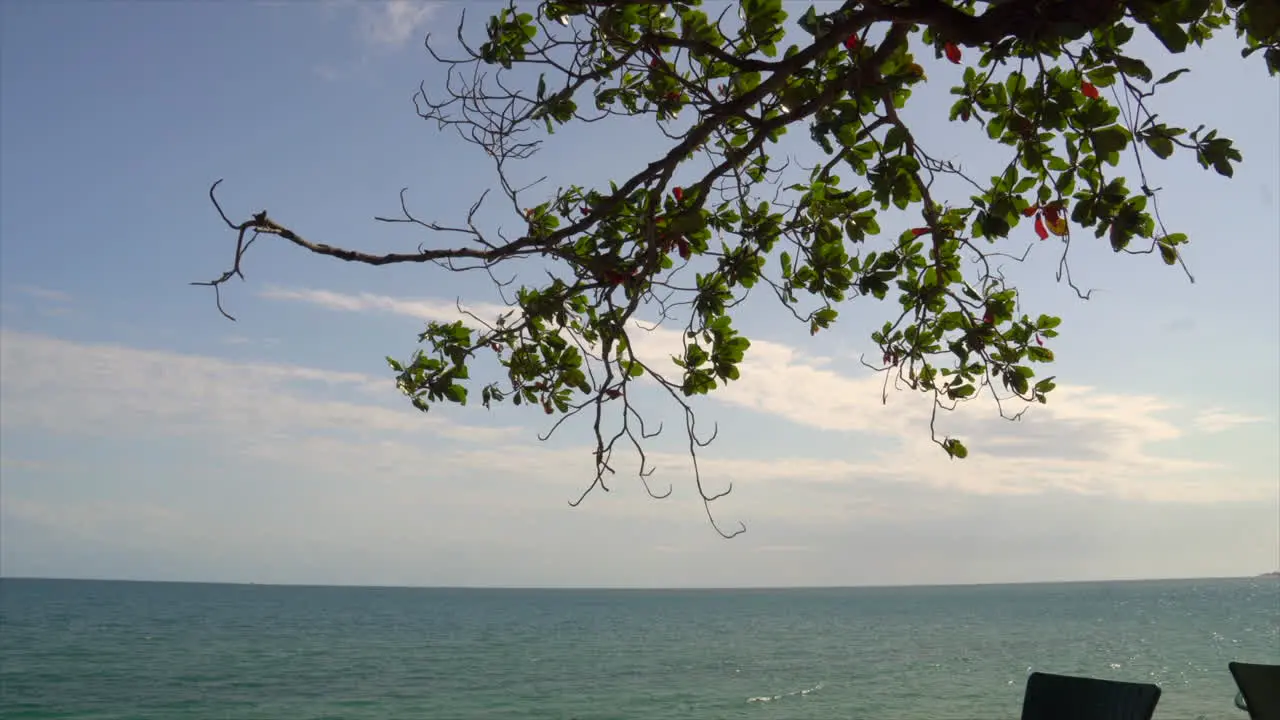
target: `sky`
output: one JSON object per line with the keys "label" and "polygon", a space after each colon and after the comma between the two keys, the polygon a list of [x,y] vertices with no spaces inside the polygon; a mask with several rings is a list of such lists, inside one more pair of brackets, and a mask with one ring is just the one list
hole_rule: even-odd
{"label": "sky", "polygon": [[[1196,283],[1150,256],[1118,256],[1086,234],[1072,251],[1072,276],[1097,293],[1086,303],[1053,278],[1054,250],[1040,244],[1017,272],[1028,308],[1062,316],[1052,400],[1011,424],[977,403],[939,421],[971,447],[968,460],[951,462],[929,441],[927,404],[904,392],[881,399],[881,379],[857,362],[892,306],[859,300],[842,307],[842,322],[815,337],[768,302],[748,303],[738,323],[754,342],[739,381],[695,404],[701,423],[719,425],[719,439],[699,456],[710,488],[735,487],[713,510],[726,529],[744,522],[748,532],[727,542],[710,529],[675,434],[654,441],[655,487],[673,494],[657,502],[625,471],[576,509],[567,505],[591,480],[590,430],[577,423],[544,444],[547,417],[521,408],[441,407],[424,416],[396,394],[384,356],[407,357],[425,321],[455,319],[457,300],[484,310],[499,300],[486,279],[420,267],[368,268],[310,256],[281,242],[262,241],[223,298],[236,323],[219,316],[209,289],[188,285],[226,270],[235,242],[208,202],[208,185],[223,177],[220,198],[233,217],[262,210],[315,241],[372,250],[405,250],[441,239],[371,218],[396,213],[400,188],[416,215],[455,221],[496,176],[483,153],[415,116],[410,98],[420,85],[439,89],[444,76],[421,47],[428,31],[449,51],[463,2],[166,3],[61,1],[0,4],[0,575],[333,584],[537,586],[766,586],[967,583],[1251,575],[1280,568],[1280,92],[1259,61],[1242,62],[1231,38],[1178,58],[1151,56],[1156,73],[1187,65],[1192,71],[1160,93],[1156,110],[1171,124],[1218,127],[1246,155],[1233,180],[1221,178],[1180,157],[1149,167],[1166,223],[1193,238],[1185,253]],[[663,148],[651,135],[599,124],[555,135],[521,173],[549,175],[548,187],[628,177]],[[962,69],[927,58],[930,85],[909,110],[936,154],[980,163],[987,146],[945,122],[948,89]],[[646,352],[665,353],[679,337],[666,330],[645,338]],[[653,418],[679,422],[674,406],[652,402]],[[473,24],[497,6],[467,2]],[[1035,238],[1015,236],[1008,247],[1017,253]],[[516,223],[496,207],[491,223]]]}

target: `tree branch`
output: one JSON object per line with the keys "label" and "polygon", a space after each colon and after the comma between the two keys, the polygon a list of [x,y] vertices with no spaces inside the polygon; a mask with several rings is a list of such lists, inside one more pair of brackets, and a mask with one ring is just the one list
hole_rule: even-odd
{"label": "tree branch", "polygon": [[961,45],[976,46],[994,43],[1009,37],[1027,40],[1058,35],[1060,31],[1075,28],[1092,28],[1119,17],[1127,6],[1124,0],[1007,0],[989,3],[988,7],[981,15],[971,15],[942,0],[911,0],[900,4],[879,1],[865,3],[873,19],[893,22],[928,25],[944,40]]}

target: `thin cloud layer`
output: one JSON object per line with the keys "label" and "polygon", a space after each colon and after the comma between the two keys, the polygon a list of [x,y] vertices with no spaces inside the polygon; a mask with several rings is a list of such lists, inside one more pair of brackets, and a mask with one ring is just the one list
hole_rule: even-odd
{"label": "thin cloud layer", "polygon": [[416,37],[425,33],[425,27],[440,7],[439,3],[416,0],[387,0],[383,2],[369,3],[360,5],[361,19],[366,40],[378,46],[394,49],[403,46]]}
{"label": "thin cloud layer", "polygon": [[[533,436],[545,426],[493,427],[456,422],[487,417],[481,410],[424,415],[408,408],[384,378],[287,364],[253,363],[0,331],[0,425],[5,433],[3,525],[5,562],[33,574],[65,574],[74,548],[94,546],[95,572],[127,576],[143,557],[154,576],[190,580],[189,567],[203,567],[201,579],[327,582],[338,572],[343,582],[430,584],[742,585],[764,576],[770,584],[971,581],[1031,577],[1048,552],[1068,553],[1071,573],[1097,576],[1089,562],[1123,567],[1109,544],[1132,533],[1133,517],[1142,517],[1162,549],[1173,541],[1169,528],[1216,517],[1203,532],[1226,533],[1236,512],[1256,535],[1275,499],[1274,478],[1248,477],[1209,462],[1161,455],[1152,445],[1181,435],[1163,416],[1169,404],[1075,387],[1063,395],[1060,412],[1040,412],[1020,425],[996,421],[983,413],[955,416],[956,425],[979,435],[967,461],[948,461],[913,422],[924,417],[906,395],[882,407],[875,379],[843,377],[823,361],[768,342],[735,396],[700,407],[705,416],[734,410],[770,427],[783,423],[836,428],[832,442],[801,447],[752,448],[729,434],[702,452],[699,463],[709,492],[734,484],[735,492],[713,507],[724,525],[744,521],[753,531],[735,543],[714,544],[694,491],[688,456],[672,443],[650,451],[655,491],[673,490],[667,502],[649,502],[636,476],[634,458],[620,458],[608,494],[598,494],[576,511],[565,506],[591,479],[592,457],[584,425],[568,427],[559,444],[539,444]],[[68,454],[66,466],[26,456],[14,438],[42,432],[57,447],[79,447],[81,436],[95,436],[144,459],[102,474],[89,455]],[[198,438],[209,452],[234,454],[210,468],[172,454],[168,466],[154,464],[157,437]],[[344,299],[329,293],[327,306],[414,309],[413,315],[456,312],[451,303]],[[806,416],[775,390],[787,384],[816,406]],[[1206,549],[1194,567],[1213,567],[1219,555]],[[980,561],[1012,541],[998,566]],[[890,541],[892,554],[858,552]],[[174,489],[158,498],[147,481]],[[137,485],[135,473],[156,477]]]}
{"label": "thin cloud layer", "polygon": [[405,299],[367,293],[347,294],[315,289],[297,289],[270,287],[261,292],[259,296],[268,299],[294,301],[338,311],[355,312],[381,312],[415,318],[426,321],[450,322],[461,319],[470,320],[465,313],[469,312],[490,320],[510,310],[506,307],[487,303],[474,304],[436,299]]}
{"label": "thin cloud layer", "polygon": [[230,435],[261,439],[339,433],[365,438],[434,436],[454,440],[491,440],[508,435],[509,430],[461,425],[441,417],[425,416],[395,402],[394,389],[386,378],[282,364],[240,363],[214,358],[104,344],[84,344],[38,335],[0,330],[0,397],[4,398],[0,417],[5,427],[24,427],[59,433],[80,433],[98,436],[126,434],[177,436]]}
{"label": "thin cloud layer", "polygon": [[[979,494],[1020,494],[1059,491],[1153,501],[1210,502],[1269,498],[1275,491],[1268,479],[1238,473],[1220,461],[1181,457],[1161,450],[1187,433],[1172,417],[1188,411],[1160,398],[1107,392],[1091,387],[1060,386],[1050,404],[1034,408],[1019,423],[1001,420],[993,403],[974,402],[939,418],[940,430],[969,440],[972,455],[965,461],[949,461],[928,439],[930,399],[910,392],[890,392],[887,403],[881,401],[882,377],[865,372],[861,377],[845,374],[832,359],[810,356],[783,344],[755,339],[742,368],[742,379],[715,393],[702,412],[714,416],[717,405],[749,409],[764,416],[763,422],[785,421],[803,427],[854,434],[880,449],[850,460],[791,458],[770,462],[725,459],[721,452],[732,452],[732,440],[722,440],[707,453],[702,468],[719,481],[853,483],[868,475]],[[463,317],[456,304],[438,300],[397,298],[369,294],[349,295],[319,290],[276,288],[263,295],[346,312],[382,312],[424,320],[452,321]],[[655,361],[679,349],[680,333],[661,329],[635,335],[636,352]],[[576,457],[558,457],[548,464],[562,473],[570,467],[589,478],[590,455],[581,451]],[[650,456],[665,467],[688,467],[688,458],[675,452]],[[499,306],[463,306],[487,319],[504,310]],[[504,463],[497,455],[484,462]],[[526,471],[538,463],[521,462]]]}
{"label": "thin cloud layer", "polygon": [[36,299],[59,304],[68,304],[72,302],[73,298],[70,294],[60,290],[29,285],[15,285],[8,289]]}
{"label": "thin cloud layer", "polygon": [[1221,433],[1243,426],[1267,422],[1267,418],[1256,416],[1234,413],[1218,408],[1202,411],[1196,418],[1195,425],[1199,430],[1209,433]]}
{"label": "thin cloud layer", "polygon": [[27,284],[10,284],[3,288],[3,294],[8,296],[5,302],[0,305],[0,314],[35,315],[50,317],[58,317],[72,314],[75,310],[75,298],[69,293],[56,289]]}

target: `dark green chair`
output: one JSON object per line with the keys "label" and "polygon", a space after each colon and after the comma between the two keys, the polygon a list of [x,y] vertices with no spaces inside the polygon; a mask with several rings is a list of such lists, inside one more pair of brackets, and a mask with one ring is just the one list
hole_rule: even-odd
{"label": "dark green chair", "polygon": [[1151,720],[1162,690],[1156,685],[1034,672],[1029,676],[1025,691],[1021,720]]}
{"label": "dark green chair", "polygon": [[1280,665],[1270,665],[1233,662],[1227,664],[1244,700],[1245,708],[1248,712],[1251,720],[1280,720]]}

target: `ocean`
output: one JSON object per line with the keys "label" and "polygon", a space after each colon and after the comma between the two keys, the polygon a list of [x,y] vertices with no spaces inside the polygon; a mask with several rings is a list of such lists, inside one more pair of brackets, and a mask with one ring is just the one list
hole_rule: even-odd
{"label": "ocean", "polygon": [[1250,579],[941,587],[762,590],[517,590],[312,587],[0,579],[0,716],[6,720],[65,719],[353,720],[545,718],[563,720],[858,719],[1018,719],[1024,684],[1030,670],[1156,682],[1164,689],[1156,718],[1248,720],[1233,704],[1236,689],[1225,666],[1229,660],[1280,663],[1280,580]]}

